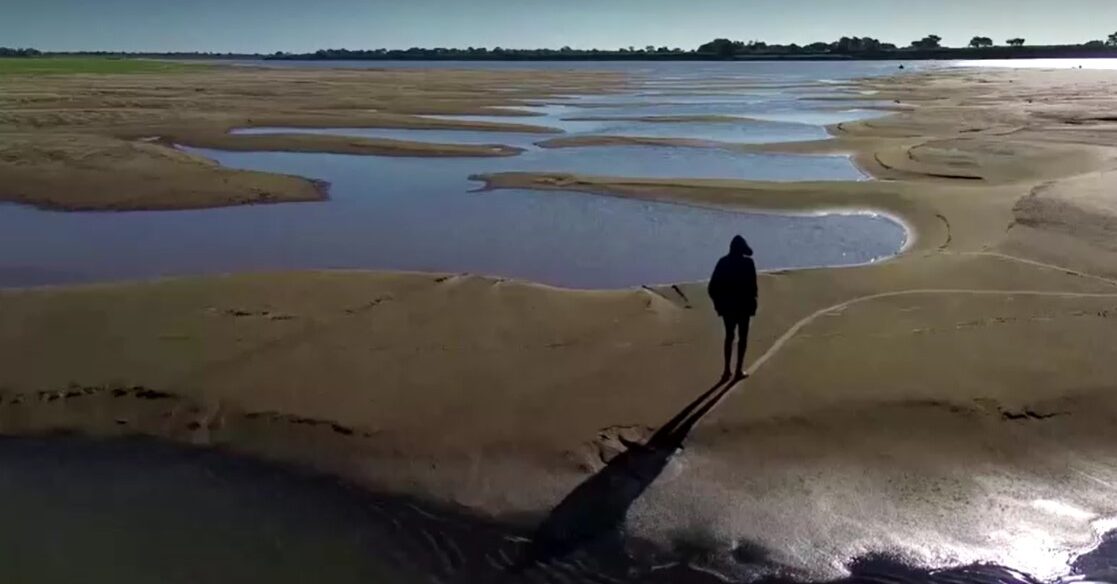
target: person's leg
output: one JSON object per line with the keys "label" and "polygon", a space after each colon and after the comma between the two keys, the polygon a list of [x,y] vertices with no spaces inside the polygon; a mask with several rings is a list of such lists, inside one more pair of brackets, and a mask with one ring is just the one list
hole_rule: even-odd
{"label": "person's leg", "polygon": [[725,329],[725,336],[723,354],[724,352],[724,359],[723,380],[729,378],[731,369],[732,350],[734,339],[735,331],[737,324],[733,319],[723,316],[723,322]]}
{"label": "person's leg", "polygon": [[737,363],[736,376],[740,378],[744,377],[744,359],[747,348],[750,322],[750,317],[744,317],[737,322],[737,331],[739,337],[737,347]]}

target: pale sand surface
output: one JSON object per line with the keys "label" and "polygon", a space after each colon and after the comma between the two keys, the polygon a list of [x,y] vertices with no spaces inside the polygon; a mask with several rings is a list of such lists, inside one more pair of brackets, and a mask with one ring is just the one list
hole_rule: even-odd
{"label": "pale sand surface", "polygon": [[[595,93],[623,86],[624,80],[615,74],[583,72],[465,71],[336,70],[299,70],[220,67],[199,72],[117,75],[5,76],[0,106],[0,199],[62,210],[122,210],[198,208],[257,203],[321,200],[328,195],[324,186],[300,177],[287,177],[221,168],[198,157],[174,152],[170,144],[229,150],[313,152],[391,156],[511,156],[520,150],[502,145],[455,145],[323,135],[230,135],[230,129],[245,127],[372,127],[501,130],[547,134],[557,130],[518,123],[515,110],[491,109],[565,93]],[[420,117],[431,114],[507,114],[509,124],[443,120]]]}
{"label": "pale sand surface", "polygon": [[[754,374],[699,426],[686,451],[629,515],[633,530],[653,534],[695,525],[738,540],[758,541],[788,565],[807,565],[877,549],[901,549],[926,562],[994,560],[1043,576],[1059,573],[1061,553],[1092,542],[1090,521],[1117,514],[1111,487],[1117,483],[1117,255],[1114,198],[1117,134],[1108,132],[1117,76],[1104,72],[968,71],[864,82],[884,98],[919,107],[887,118],[839,125],[834,142],[764,147],[852,154],[878,182],[773,184],[742,181],[673,181],[520,174],[488,176],[491,186],[526,186],[682,201],[716,207],[808,210],[867,206],[898,215],[916,229],[916,240],[899,258],[872,266],[772,273],[761,277],[761,311],[754,324],[750,354]],[[721,329],[701,285],[587,293],[475,276],[334,272],[302,272],[0,292],[0,433],[19,434],[64,429],[103,435],[142,433],[304,463],[384,489],[416,492],[498,514],[545,510],[618,449],[617,436],[642,437],[709,386],[720,370]]]}

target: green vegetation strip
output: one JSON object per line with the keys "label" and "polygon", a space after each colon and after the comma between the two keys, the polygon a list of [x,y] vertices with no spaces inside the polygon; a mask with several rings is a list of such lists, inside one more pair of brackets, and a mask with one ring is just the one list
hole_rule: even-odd
{"label": "green vegetation strip", "polygon": [[15,58],[0,58],[0,75],[26,74],[31,75],[56,74],[119,74],[142,73],[160,73],[196,70],[208,66],[204,64],[171,62],[141,59],[98,57],[17,57]]}

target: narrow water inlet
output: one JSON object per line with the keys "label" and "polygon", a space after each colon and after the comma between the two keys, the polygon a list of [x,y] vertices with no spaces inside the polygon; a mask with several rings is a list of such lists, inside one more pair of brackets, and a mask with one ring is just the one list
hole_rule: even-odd
{"label": "narrow water inlet", "polygon": [[787,215],[744,213],[574,193],[503,190],[478,193],[470,174],[511,170],[545,170],[633,176],[752,177],[780,180],[799,178],[860,178],[860,174],[846,158],[739,154],[700,148],[603,147],[536,151],[501,160],[470,158],[391,158],[325,154],[191,151],[231,167],[299,175],[328,181],[331,198],[325,202],[238,207],[203,210],[108,213],[58,213],[11,205],[0,208],[0,285],[13,286],[54,283],[105,281],[252,270],[342,268],[462,272],[511,277],[574,288],[615,288],[704,279],[734,234],[743,234],[753,242],[759,266],[767,269],[861,264],[890,256],[901,250],[908,236],[903,226],[883,216],[869,214]]}
{"label": "narrow water inlet", "polygon": [[[628,107],[614,114],[604,111],[584,111],[579,114],[586,118],[566,117],[573,114],[552,114],[536,117],[514,117],[479,115],[425,116],[432,119],[462,121],[479,121],[497,123],[521,123],[562,130],[560,134],[487,130],[446,129],[265,127],[235,128],[230,132],[235,135],[318,134],[450,144],[500,144],[530,149],[540,142],[553,138],[582,135],[669,138],[734,143],[769,143],[827,139],[828,135],[821,125],[810,122],[785,121],[742,118],[738,121],[665,121],[661,122],[632,118]],[[788,116],[824,116],[824,120],[837,118],[841,121],[848,118],[840,113],[814,113],[788,114]]]}
{"label": "narrow water inlet", "polygon": [[[901,251],[909,236],[900,222],[870,213],[798,215],[754,214],[574,193],[519,190],[477,192],[468,175],[516,170],[680,178],[736,178],[774,180],[858,180],[860,174],[842,157],[763,156],[678,148],[590,147],[556,151],[534,150],[508,160],[399,158],[191,150],[231,167],[299,175],[331,182],[331,200],[322,202],[174,212],[58,213],[10,205],[0,207],[0,285],[98,281],[282,268],[368,268],[492,274],[579,288],[612,288],[706,278],[734,233],[748,236],[763,269],[846,265],[876,261]],[[364,492],[329,478],[224,454],[141,440],[101,442],[70,438],[0,440],[0,565],[15,579],[70,581],[105,574],[119,582],[289,581],[506,582],[529,530],[423,500]],[[747,512],[769,513],[774,506],[738,492],[704,493],[696,481],[678,482],[641,500],[646,506],[625,517],[631,533],[639,533],[640,520],[654,515],[674,537],[649,551],[645,542],[612,541],[522,578],[534,582],[746,582],[760,576],[779,582],[795,573],[767,571],[766,556],[785,537],[814,564],[853,571],[848,582],[1036,584],[1034,579],[1013,569],[1029,565],[1024,555],[998,554],[995,546],[1024,541],[1020,549],[1060,568],[1074,554],[1054,552],[1047,539],[1022,537],[1013,529],[965,562],[991,558],[1010,567],[983,565],[928,572],[873,555],[846,563],[863,552],[919,546],[938,554],[934,534],[891,529],[856,552],[826,546],[835,536],[857,548],[866,538],[827,516],[830,504],[816,494],[785,501],[805,519],[765,525]],[[750,104],[716,95],[687,98],[645,90],[642,105],[597,102],[598,110],[693,115],[731,111],[747,114]],[[765,96],[785,94],[775,87],[754,93],[773,124],[740,124],[777,140],[776,131],[814,133],[831,112],[806,113]],[[1117,581],[1117,551],[1111,539],[1073,564],[1075,575],[1049,582]],[[624,136],[633,128],[683,134],[724,131],[733,124],[649,124],[629,120],[557,121],[597,125],[585,131]],[[373,129],[369,136],[430,140],[538,140],[547,136],[509,133]],[[685,514],[696,503],[713,502],[710,517],[735,518],[750,528],[719,532]],[[700,477],[701,448],[691,448],[678,464],[690,466],[687,478]],[[848,524],[868,524],[880,510],[845,512]],[[1061,500],[1043,498],[1035,512],[1068,512]],[[943,521],[974,519],[977,513],[938,514]],[[843,492],[876,493],[850,481]],[[842,470],[855,477],[867,473],[853,464]],[[359,130],[337,128],[326,131],[343,135]],[[762,530],[775,535],[770,541],[755,535]]]}
{"label": "narrow water inlet", "polygon": [[[562,134],[430,129],[338,128],[244,128],[233,133],[312,133],[462,144],[505,144],[529,149],[518,156],[503,158],[394,158],[275,152],[231,152],[185,149],[230,167],[304,176],[330,183],[330,201],[185,211],[109,213],[57,213],[9,205],[0,207],[0,287],[121,280],[259,270],[339,268],[460,272],[516,278],[572,288],[619,288],[704,279],[732,236],[741,233],[753,242],[761,269],[852,265],[875,261],[901,252],[908,238],[905,228],[889,218],[873,214],[782,215],[734,212],[572,193],[513,190],[478,193],[470,175],[515,171],[563,172],[593,175],[665,178],[723,178],[780,181],[821,180],[862,180],[867,177],[846,157],[742,153],[713,148],[617,146],[540,149],[535,143]],[[734,142],[764,142],[821,138],[827,134],[820,125],[808,123],[818,108],[800,101],[796,92],[759,87],[713,95],[635,95],[566,96],[560,104],[509,106],[534,116],[491,116],[496,121],[548,126],[570,134],[693,138]],[[578,116],[640,116],[648,115],[743,114],[740,123],[650,122],[631,119],[571,120]],[[746,116],[765,114],[803,116],[803,120],[759,121]],[[479,120],[486,116],[430,116]]]}

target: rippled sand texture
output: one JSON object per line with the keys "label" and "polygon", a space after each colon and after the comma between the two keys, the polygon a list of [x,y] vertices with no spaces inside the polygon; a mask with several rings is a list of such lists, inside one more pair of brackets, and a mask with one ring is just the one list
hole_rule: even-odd
{"label": "rippled sand texture", "polygon": [[[479,193],[475,175],[542,171],[642,178],[720,178],[780,181],[865,179],[845,155],[820,156],[736,151],[738,143],[824,138],[824,126],[797,122],[770,122],[723,112],[786,116],[862,116],[863,112],[801,100],[811,89],[784,80],[777,88],[746,70],[737,72],[732,90],[693,87],[702,74],[687,70],[689,81],[674,83],[670,92],[649,89],[659,78],[633,75],[626,87],[584,87],[578,95],[521,98],[524,87],[510,89],[500,75],[452,76],[325,72],[321,83],[247,69],[213,74],[220,91],[235,92],[266,78],[282,91],[274,116],[295,124],[306,122],[306,110],[316,107],[336,112],[326,123],[369,124],[378,121],[356,114],[358,104],[381,107],[392,83],[415,83],[414,100],[431,93],[425,112],[461,111],[442,102],[450,99],[472,103],[484,96],[508,105],[479,108],[477,114],[395,114],[378,122],[392,127],[237,127],[224,137],[227,150],[171,146],[183,133],[149,127],[139,141],[119,141],[118,155],[75,157],[30,146],[57,138],[49,129],[27,134],[11,150],[21,172],[39,182],[38,196],[73,198],[69,206],[37,201],[64,210],[118,210],[112,213],[60,212],[13,205],[0,209],[0,287],[83,283],[249,271],[342,268],[465,272],[514,278],[572,288],[607,289],[702,279],[728,239],[743,231],[766,252],[757,264],[765,270],[870,263],[901,251],[907,235],[898,222],[870,213],[776,215],[582,194],[525,190]],[[40,123],[42,108],[64,105],[71,118],[103,116],[121,103],[96,101],[54,104],[41,95],[12,109],[12,116]],[[306,205],[242,205],[238,203],[291,201],[266,188],[262,199],[251,193],[266,183],[308,186]],[[200,124],[182,132],[231,121],[231,115],[215,118],[209,101],[182,111]],[[96,96],[115,95],[136,83],[128,78],[95,78]],[[609,137],[618,144],[558,148],[542,141],[557,134],[570,141]],[[214,93],[195,76],[174,86],[190,95]],[[150,166],[152,157],[192,169],[186,178]],[[234,208],[180,209],[222,203],[211,198],[226,190],[237,195]],[[98,140],[97,131],[125,131],[109,125],[66,145],[73,151]],[[376,88],[357,87],[339,106],[336,85],[351,87],[357,79]],[[347,141],[380,140],[392,147],[346,149]],[[575,75],[546,91],[578,91]],[[697,147],[661,146],[656,140],[697,140]],[[641,115],[663,109],[693,113],[668,117]],[[59,186],[72,173],[96,179]],[[846,64],[840,73],[852,77],[864,68]],[[164,102],[140,100],[139,104],[155,110]],[[256,101],[245,101],[239,109],[259,108]],[[265,121],[243,118],[243,125]]]}
{"label": "rippled sand texture", "polygon": [[[346,126],[465,128],[505,127],[492,123],[441,121],[411,115],[486,113],[491,106],[562,93],[593,93],[623,86],[624,78],[616,74],[531,71],[448,71],[433,75],[420,71],[283,70],[224,67],[168,74],[81,76],[11,76],[5,79],[5,90],[0,97],[0,172],[0,199],[59,209],[174,209],[322,199],[325,191],[306,179],[223,169],[208,160],[164,147],[172,143],[229,150],[316,152],[410,156],[512,156],[519,150],[508,147],[434,145],[398,140],[317,135],[254,136],[227,134],[230,128],[255,125],[327,127]],[[510,124],[505,128],[548,134],[550,129]]]}
{"label": "rippled sand texture", "polygon": [[[750,353],[753,373],[696,430],[690,443],[628,514],[628,531],[666,543],[707,549],[731,570],[741,558],[811,577],[835,577],[852,558],[871,552],[894,552],[930,566],[992,560],[1043,578],[1064,574],[1074,553],[1092,545],[1117,511],[1111,488],[1116,483],[1117,253],[1114,241],[1114,75],[1105,72],[963,71],[866,81],[859,88],[892,103],[893,117],[834,125],[835,140],[752,146],[762,152],[850,153],[880,181],[788,183],[724,180],[632,179],[539,173],[486,176],[491,188],[566,189],[738,209],[874,207],[899,215],[916,229],[916,239],[902,256],[879,265],[765,274]],[[641,439],[709,385],[720,369],[720,329],[699,283],[619,291],[579,292],[475,276],[302,272],[172,280],[142,284],[0,292],[0,431],[16,435],[65,428],[105,435],[143,433],[307,464],[379,489],[414,493],[494,514],[537,517],[622,448],[619,438]],[[120,386],[143,386],[172,398],[147,399],[134,392],[113,393]]]}

